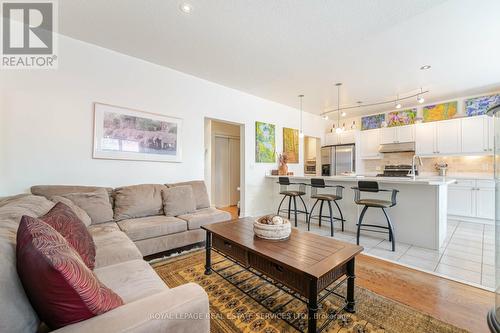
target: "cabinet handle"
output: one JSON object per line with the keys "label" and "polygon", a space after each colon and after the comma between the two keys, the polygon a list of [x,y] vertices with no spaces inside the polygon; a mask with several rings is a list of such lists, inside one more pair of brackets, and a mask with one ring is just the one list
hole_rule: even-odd
{"label": "cabinet handle", "polygon": [[277,271],[282,272],[284,271],[283,267],[277,264],[274,264],[274,267]]}

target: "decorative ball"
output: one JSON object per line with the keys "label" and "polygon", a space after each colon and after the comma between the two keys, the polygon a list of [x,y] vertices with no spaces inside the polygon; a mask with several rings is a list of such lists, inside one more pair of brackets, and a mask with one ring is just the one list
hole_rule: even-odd
{"label": "decorative ball", "polygon": [[284,219],[280,216],[273,216],[271,220],[271,223],[274,225],[280,225],[284,223]]}

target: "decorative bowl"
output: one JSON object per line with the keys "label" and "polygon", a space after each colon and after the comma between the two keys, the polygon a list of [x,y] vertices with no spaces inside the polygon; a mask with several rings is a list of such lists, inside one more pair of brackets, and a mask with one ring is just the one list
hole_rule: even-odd
{"label": "decorative bowl", "polygon": [[254,232],[257,237],[268,240],[283,240],[288,239],[291,233],[291,224],[289,220],[279,216],[272,215],[268,215],[259,218],[254,221]]}

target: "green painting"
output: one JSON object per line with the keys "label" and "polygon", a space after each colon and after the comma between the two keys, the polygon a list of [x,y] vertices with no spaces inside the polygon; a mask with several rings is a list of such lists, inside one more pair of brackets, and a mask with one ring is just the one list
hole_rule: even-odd
{"label": "green painting", "polygon": [[288,159],[288,163],[299,163],[299,131],[296,129],[287,128],[283,128],[283,153],[287,154]]}
{"label": "green painting", "polygon": [[256,130],[256,134],[255,161],[258,163],[273,163],[276,161],[276,157],[275,150],[276,152],[275,137],[275,125],[256,121],[255,126]]}

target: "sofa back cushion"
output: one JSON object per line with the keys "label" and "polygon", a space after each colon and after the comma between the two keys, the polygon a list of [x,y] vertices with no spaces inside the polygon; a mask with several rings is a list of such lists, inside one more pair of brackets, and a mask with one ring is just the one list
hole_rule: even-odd
{"label": "sofa back cushion", "polygon": [[56,204],[60,202],[64,204],[69,207],[84,224],[86,227],[90,226],[92,221],[90,217],[85,211],[70,200],[66,198],[59,196],[54,196],[49,199]]}
{"label": "sofa back cushion", "polygon": [[50,201],[43,197],[31,195],[13,197],[3,200],[0,209],[0,261],[2,265],[0,269],[0,332],[36,332],[39,325],[39,320],[37,315],[30,303],[26,295],[16,270],[16,235],[20,220],[23,215],[27,215],[35,217],[42,215],[48,212],[54,204]]}
{"label": "sofa back cushion", "polygon": [[122,187],[114,189],[114,198],[115,202],[114,217],[116,221],[133,218],[137,218],[141,217],[159,215],[163,215],[162,191],[166,189],[166,185],[156,184],[142,184],[140,185],[135,185]]}
{"label": "sofa back cushion", "polygon": [[111,204],[113,207],[113,198],[112,194],[113,192],[113,188],[107,187],[88,186],[72,185],[37,185],[31,187],[31,193],[35,195],[44,196],[49,199],[54,196],[60,196],[71,193],[80,193],[95,192],[96,190],[103,189],[108,193],[108,197]]}
{"label": "sofa back cushion", "polygon": [[61,196],[70,200],[75,204],[84,210],[90,217],[93,224],[97,224],[112,221],[113,219],[113,210],[107,192],[104,188],[100,188],[92,192],[70,193],[66,194],[62,194]]}
{"label": "sofa back cushion", "polygon": [[192,181],[176,183],[166,185],[169,187],[183,186],[188,185],[192,186],[193,190],[194,197],[196,202],[196,209],[199,209],[206,208],[210,207],[210,202],[205,182],[200,180],[201,181]]}
{"label": "sofa back cushion", "polygon": [[42,220],[24,215],[21,220],[17,234],[17,270],[30,301],[40,317],[50,328],[55,329],[84,320],[108,311],[123,304],[122,299],[110,289],[104,286],[84,263],[78,254],[58,232]]}
{"label": "sofa back cushion", "polygon": [[196,210],[196,203],[193,192],[192,186],[187,185],[183,186],[178,186],[165,189],[162,193],[163,195],[163,201],[164,211],[166,216],[176,216],[191,213]]}
{"label": "sofa back cushion", "polygon": [[48,213],[39,218],[48,224],[63,236],[70,246],[72,246],[80,256],[89,269],[93,270],[95,265],[96,250],[94,242],[87,228],[70,207],[59,201]]}

